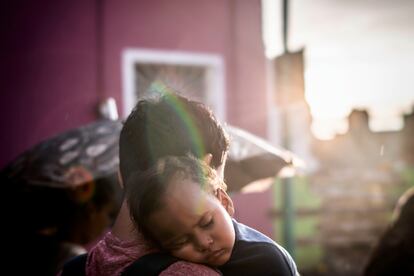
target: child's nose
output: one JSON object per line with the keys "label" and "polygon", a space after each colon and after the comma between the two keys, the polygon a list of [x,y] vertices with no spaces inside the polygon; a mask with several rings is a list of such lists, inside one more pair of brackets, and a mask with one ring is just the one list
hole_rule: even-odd
{"label": "child's nose", "polygon": [[206,234],[202,235],[199,235],[197,238],[197,246],[200,251],[204,251],[209,250],[213,243],[213,240],[211,236]]}

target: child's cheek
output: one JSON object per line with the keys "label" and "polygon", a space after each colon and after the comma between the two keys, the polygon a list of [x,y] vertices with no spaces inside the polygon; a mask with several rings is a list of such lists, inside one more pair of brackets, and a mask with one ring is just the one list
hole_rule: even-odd
{"label": "child's cheek", "polygon": [[171,251],[171,254],[176,257],[179,258],[184,259],[188,259],[188,256],[191,256],[191,250],[189,245],[186,245],[178,249]]}

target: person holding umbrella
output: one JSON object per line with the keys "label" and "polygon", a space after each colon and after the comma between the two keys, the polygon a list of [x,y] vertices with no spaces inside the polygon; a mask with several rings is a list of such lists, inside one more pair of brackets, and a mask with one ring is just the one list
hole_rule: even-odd
{"label": "person holding umbrella", "polygon": [[[229,145],[229,140],[227,134],[210,110],[201,103],[187,99],[168,89],[163,88],[160,96],[156,99],[146,99],[139,101],[125,122],[120,135],[119,143],[120,173],[123,185],[128,183],[132,175],[138,171],[144,171],[150,168],[160,159],[167,156],[179,156],[190,154],[203,161],[216,171],[218,176],[223,179],[224,171]],[[89,276],[100,275],[134,275],[126,273],[134,264],[145,256],[158,250],[152,243],[144,238],[135,228],[125,198],[111,232],[107,233],[98,244],[85,255],[70,262],[64,267],[62,275],[80,275],[85,274]],[[165,263],[155,275],[219,275],[216,270],[203,265],[182,261],[170,263]]]}
{"label": "person holding umbrella", "polygon": [[[16,275],[56,275],[66,261],[85,252],[89,245],[101,236],[112,225],[121,202],[122,194],[117,177],[118,163],[118,138],[121,127],[121,122],[103,120],[59,134],[44,141],[29,149],[4,168],[1,172],[1,180],[6,206],[13,206],[7,208],[5,221],[11,226],[6,228],[9,243],[6,243],[6,264]],[[21,266],[21,259],[25,264]]]}

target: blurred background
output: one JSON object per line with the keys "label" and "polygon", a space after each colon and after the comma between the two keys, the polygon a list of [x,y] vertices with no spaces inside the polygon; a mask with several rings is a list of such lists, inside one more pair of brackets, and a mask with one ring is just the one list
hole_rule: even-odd
{"label": "blurred background", "polygon": [[103,117],[122,120],[127,116],[138,99],[156,89],[160,82],[179,90],[185,95],[206,103],[224,123],[241,128],[266,140],[269,144],[293,152],[302,162],[290,176],[281,174],[270,180],[273,185],[257,184],[231,193],[236,205],[236,218],[270,236],[290,251],[303,275],[360,275],[371,250],[391,221],[395,204],[403,192],[414,185],[414,81],[412,77],[414,58],[414,2],[409,0],[288,0],[70,0],[15,0],[0,2],[1,59],[0,68],[0,168],[6,167],[22,153],[44,140],[95,121]]}

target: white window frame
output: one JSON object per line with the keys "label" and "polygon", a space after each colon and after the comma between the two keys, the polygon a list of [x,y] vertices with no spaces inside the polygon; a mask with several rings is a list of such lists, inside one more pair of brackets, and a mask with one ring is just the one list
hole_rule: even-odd
{"label": "white window frame", "polygon": [[135,83],[135,68],[138,63],[151,64],[164,64],[180,66],[201,66],[206,68],[206,104],[211,108],[218,119],[224,122],[226,115],[225,73],[223,57],[219,55],[193,52],[171,51],[134,48],[128,48],[122,51],[122,56],[123,106],[123,118],[126,118],[132,110],[137,100]]}

